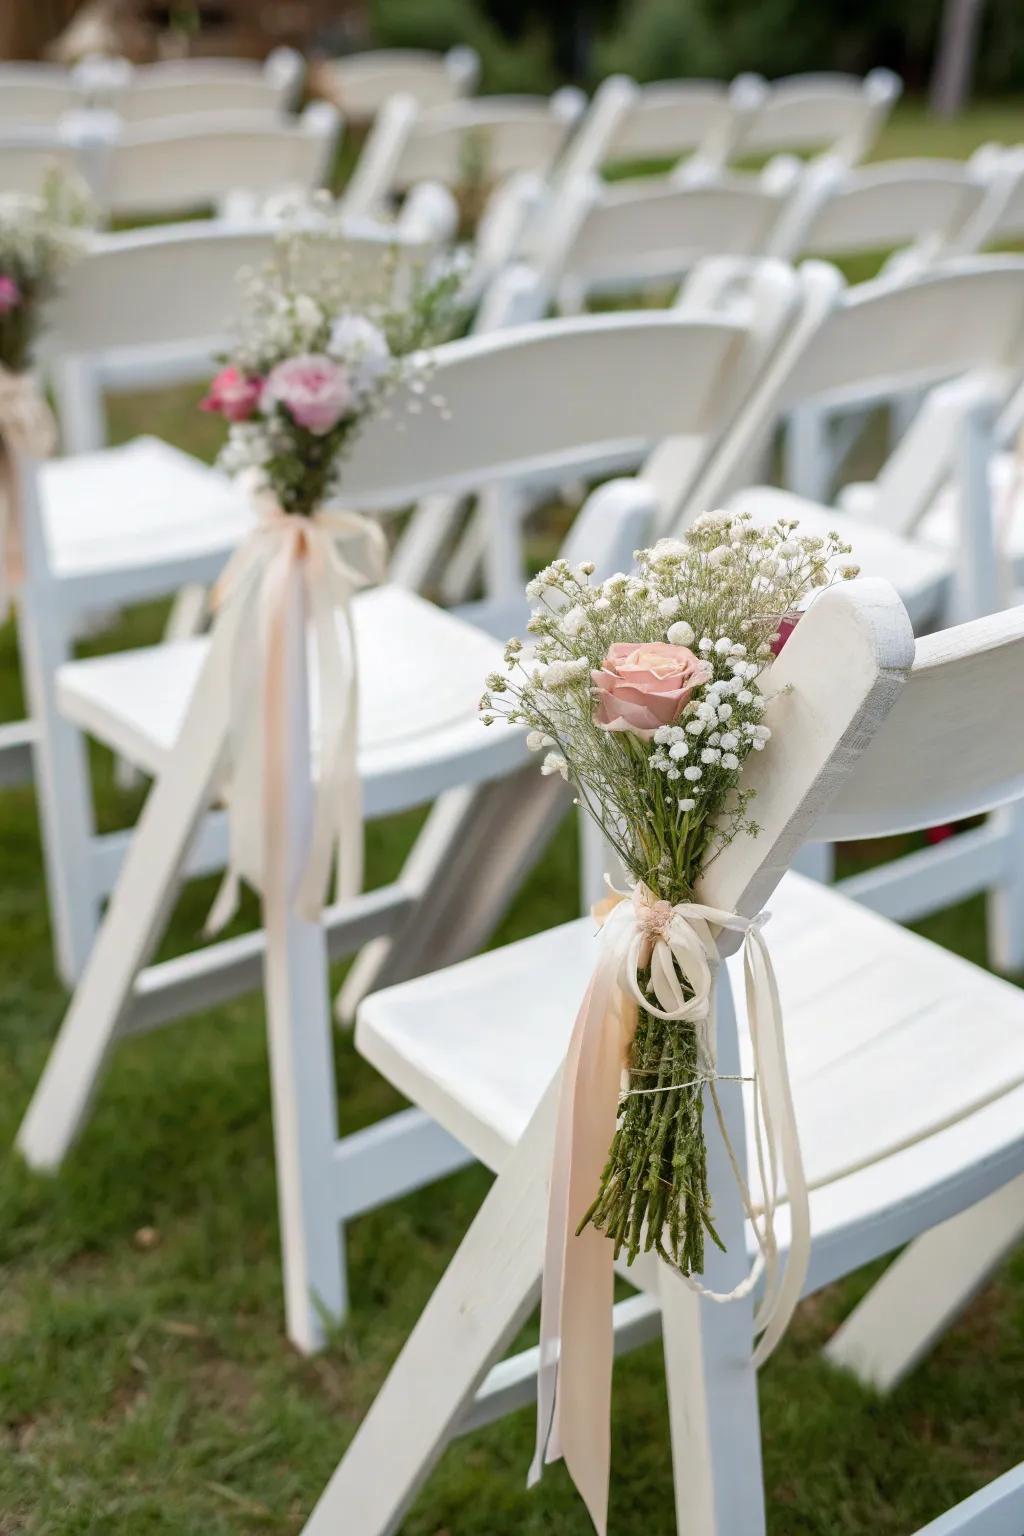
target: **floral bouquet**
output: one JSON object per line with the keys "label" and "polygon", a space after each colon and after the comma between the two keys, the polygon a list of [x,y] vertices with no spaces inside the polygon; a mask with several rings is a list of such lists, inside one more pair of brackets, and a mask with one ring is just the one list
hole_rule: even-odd
{"label": "floral bouquet", "polygon": [[[850,548],[839,539],[802,536],[788,519],[762,528],[743,515],[718,512],[701,516],[682,540],[665,540],[638,555],[636,573],[592,583],[593,566],[556,561],[529,583],[528,595],[539,601],[527,626],[537,640],[531,651],[515,639],[505,649],[509,676],[492,674],[481,704],[485,724],[500,716],[530,728],[528,746],[546,752],[541,771],[566,777],[632,878],[641,941],[633,952],[638,1022],[628,1050],[628,1073],[602,1178],[576,1231],[592,1224],[631,1260],[651,1247],[688,1276],[703,1273],[706,1235],[719,1244],[708,1187],[703,1118],[705,1090],[715,1091],[714,1046],[686,1007],[694,987],[666,946],[655,944],[679,903],[692,903],[697,882],[736,836],[758,832],[742,771],[749,757],[770,748],[770,729],[761,722],[771,665],[811,593],[857,568],[842,563]],[[666,1011],[665,995],[677,998],[676,1008]]]}
{"label": "floral bouquet", "polygon": [[[219,463],[231,475],[245,474],[262,490],[269,491],[282,511],[308,516],[339,493],[343,458],[360,426],[402,382],[409,386],[408,410],[422,409],[429,369],[425,349],[450,335],[455,325],[459,274],[450,270],[437,277],[416,276],[407,303],[398,307],[389,295],[394,286],[394,259],[385,255],[379,273],[382,297],[357,293],[343,258],[325,244],[328,232],[308,228],[282,232],[271,261],[262,272],[245,274],[239,341],[215,378],[200,408],[220,415],[231,425]],[[431,403],[444,415],[444,403],[438,398]]]}
{"label": "floral bouquet", "polygon": [[54,295],[62,274],[83,248],[85,228],[90,220],[88,200],[76,184],[56,172],[46,177],[39,194],[6,193],[0,196],[0,366],[9,373],[22,374],[28,369],[44,303]]}

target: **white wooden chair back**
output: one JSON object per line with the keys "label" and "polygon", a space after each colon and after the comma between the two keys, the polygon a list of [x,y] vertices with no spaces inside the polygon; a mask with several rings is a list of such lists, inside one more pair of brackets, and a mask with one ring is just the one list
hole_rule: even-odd
{"label": "white wooden chair back", "polygon": [[970,162],[921,159],[894,161],[852,168],[829,156],[809,169],[787,215],[782,219],[768,247],[772,254],[791,260],[810,254],[835,259],[862,253],[890,252],[907,246],[920,261],[937,257],[952,246],[963,227],[975,216],[988,196],[989,183]]}
{"label": "white wooden chair back", "polygon": [[[544,322],[467,338],[438,349],[428,392],[435,399],[406,417],[398,454],[393,420],[371,419],[355,443],[345,469],[345,496],[352,504],[369,509],[399,508],[429,492],[469,490],[498,480],[551,475],[563,467],[581,469],[603,460],[609,445],[640,448],[673,433],[700,440],[713,439],[750,384],[750,371],[758,340],[753,326],[732,318],[679,310],[598,315]],[[400,397],[391,415],[406,409]]]}
{"label": "white wooden chair back", "polygon": [[134,67],[124,60],[87,60],[78,71],[82,88],[91,98],[116,111],[125,124],[142,126],[165,120],[221,112],[244,112],[277,119],[296,103],[306,68],[302,57],[289,47],[274,50],[263,63],[233,58],[202,58],[164,61]]}
{"label": "white wooden chair back", "polygon": [[48,172],[56,170],[69,177],[81,171],[80,149],[73,139],[59,129],[12,130],[0,119],[0,192],[38,194]]}
{"label": "white wooden chair back", "polygon": [[83,104],[73,73],[61,66],[46,64],[11,61],[0,63],[0,127],[55,126],[61,117]]}
{"label": "white wooden chair back", "polygon": [[732,145],[761,101],[764,85],[746,76],[731,87],[713,80],[666,81],[641,86],[625,75],[607,77],[595,92],[592,103],[565,158],[565,178],[596,174],[608,163],[659,160],[681,161],[689,156],[703,167],[720,170],[727,161]]}
{"label": "white wooden chair back", "polygon": [[[97,236],[88,254],[73,266],[54,301],[39,346],[40,365],[49,370],[57,400],[64,450],[73,453],[99,449],[105,442],[102,399],[103,387],[142,388],[203,378],[213,369],[215,356],[230,342],[231,321],[239,302],[238,273],[244,268],[258,268],[271,257],[277,226],[266,219],[238,225],[209,220]],[[316,248],[311,259],[335,262],[351,274],[352,293],[381,296],[383,270],[399,292],[438,249],[414,203],[408,215],[391,227],[372,227],[367,220],[324,238],[323,254]]]}
{"label": "white wooden chair back", "polygon": [[852,775],[821,820],[815,835],[829,841],[886,836],[979,815],[1024,796],[1024,711],[1016,707],[1024,661],[1024,606],[1019,606],[919,639],[910,681]]}
{"label": "white wooden chair back", "polygon": [[795,407],[850,405],[883,398],[975,373],[984,375],[991,390],[1008,400],[1024,368],[1024,257],[998,256],[961,259],[895,282],[881,279],[845,290],[839,273],[825,263],[807,262],[801,269],[801,283],[817,293],[818,315],[769,368],[740,419],[680,516],[720,502],[738,488],[777,424]]}
{"label": "white wooden chair back", "polygon": [[327,103],[315,103],[297,119],[276,121],[263,114],[214,114],[153,122],[123,130],[110,145],[101,190],[102,203],[111,217],[166,214],[207,205],[222,205],[238,192],[257,198],[288,189],[312,190],[327,184],[341,127],[340,117]]}
{"label": "white wooden chair back", "polygon": [[450,106],[421,112],[409,96],[392,97],[376,119],[345,193],[345,206],[352,212],[375,212],[391,197],[419,181],[436,181],[453,188],[464,183],[471,168],[490,186],[527,171],[548,178],[583,110],[582,94],[566,87],[549,98],[490,97],[460,101]]}
{"label": "white wooden chair back", "polygon": [[316,89],[338,106],[348,120],[371,120],[391,97],[407,94],[422,109],[445,107],[460,99],[474,94],[479,78],[480,58],[473,48],[458,46],[443,54],[417,49],[392,49],[372,50],[320,62],[316,71]]}
{"label": "white wooden chair back", "polygon": [[541,263],[545,288],[554,292],[564,312],[580,309],[591,292],[624,291],[649,281],[679,280],[702,258],[719,255],[755,255],[764,252],[792,193],[795,179],[782,165],[756,179],[720,174],[706,179],[650,178],[607,184],[592,176],[564,188]]}
{"label": "white wooden chair back", "polygon": [[849,166],[862,159],[871,147],[903,88],[898,77],[886,69],[875,69],[863,78],[840,74],[804,74],[771,82],[759,109],[753,115],[734,145],[734,155],[746,157],[765,156],[786,151],[833,153]]}

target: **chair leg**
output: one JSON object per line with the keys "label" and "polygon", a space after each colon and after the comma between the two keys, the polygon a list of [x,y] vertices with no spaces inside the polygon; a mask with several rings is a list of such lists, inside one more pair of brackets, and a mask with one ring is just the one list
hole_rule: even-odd
{"label": "chair leg", "polygon": [[471,1402],[491,1363],[502,1354],[538,1299],[546,1218],[547,1186],[557,1105],[556,1078],[492,1188],[307,1523],[302,1536],[387,1536],[394,1532]]}
{"label": "chair leg", "polygon": [[994,819],[1006,844],[1005,865],[1006,877],[989,895],[987,908],[989,961],[994,968],[1006,973],[1024,972],[1024,803],[1019,801],[994,813]]}
{"label": "chair leg", "polygon": [[890,1391],[909,1373],[976,1294],[1006,1254],[1024,1238],[1024,1174],[981,1201],[920,1236],[897,1257],[824,1348],[827,1360],[880,1391]]}
{"label": "chair leg", "polygon": [[234,626],[222,624],[205,666],[172,757],[148,797],[93,949],[18,1134],[17,1146],[32,1167],[51,1170],[59,1166],[83,1123],[138,975],[163,934],[189,844],[209,801],[224,747],[228,717],[228,661]]}
{"label": "chair leg", "polygon": [[[763,1536],[766,1530],[756,1372],[753,1362],[753,1298],[719,1304],[693,1293],[676,1270],[662,1263],[659,1282],[673,1462],[677,1529],[681,1536]],[[710,1188],[715,1192],[715,1220],[727,1249],[723,1254],[709,1242],[704,1281],[711,1290],[730,1292],[743,1277],[747,1262],[744,1213],[713,1109],[706,1105],[705,1120]],[[716,1024],[719,1071],[728,1077],[740,1071],[735,1017],[724,967],[716,991]],[[721,1086],[723,1116],[741,1166],[746,1166],[742,1101],[736,1084],[726,1081]]]}
{"label": "chair leg", "polygon": [[400,879],[414,890],[417,902],[394,935],[375,940],[363,949],[348,973],[339,998],[340,1017],[350,1021],[361,998],[368,993],[461,960],[478,951],[489,940],[524,879],[543,852],[565,814],[568,800],[561,780],[540,777],[532,763],[510,777],[471,789],[462,788],[445,793],[436,803],[408,859]]}
{"label": "chair leg", "polygon": [[55,669],[70,655],[57,597],[48,589],[34,594],[20,606],[18,632],[21,664],[33,727],[32,752],[56,967],[61,980],[70,987],[83,971],[98,926],[100,911],[94,884],[91,857],[94,833],[89,767],[85,742],[80,732],[59,713],[54,694]]}

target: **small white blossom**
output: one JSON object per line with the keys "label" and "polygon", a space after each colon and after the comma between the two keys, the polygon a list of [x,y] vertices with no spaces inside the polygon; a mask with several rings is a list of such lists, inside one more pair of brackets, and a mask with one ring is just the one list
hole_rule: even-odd
{"label": "small white blossom", "polygon": [[581,605],[577,604],[570,608],[561,616],[560,625],[563,632],[571,637],[576,636],[586,621],[587,617],[586,609]]}
{"label": "small white blossom", "polygon": [[679,610],[681,602],[678,596],[673,595],[659,600],[658,605],[659,614],[666,619],[672,619]]}
{"label": "small white blossom", "polygon": [[692,765],[683,770],[683,777],[690,782],[698,782],[702,777],[702,769],[696,766]]}
{"label": "small white blossom", "polygon": [[723,768],[731,771],[739,768],[739,758],[732,752],[726,752],[722,754],[721,764]]}
{"label": "small white blossom", "polygon": [[678,809],[685,814],[695,809],[696,801],[691,798],[683,798],[678,801]]}
{"label": "small white blossom", "polygon": [[686,647],[692,647],[695,637],[693,628],[687,621],[681,620],[671,625],[667,632],[667,637],[670,643]]}
{"label": "small white blossom", "polygon": [[714,747],[705,747],[701,753],[701,762],[706,765],[712,765],[716,764],[721,760],[722,754],[720,750]]}
{"label": "small white blossom", "polygon": [[548,776],[558,773],[564,780],[568,781],[568,763],[562,755],[554,752],[549,752],[541,765],[541,774]]}
{"label": "small white blossom", "polygon": [[723,751],[733,752],[739,744],[740,737],[734,732],[730,731],[722,734],[719,743]]}
{"label": "small white blossom", "polygon": [[678,741],[673,743],[669,750],[669,757],[674,761],[678,761],[685,758],[689,753],[689,745],[684,741]]}

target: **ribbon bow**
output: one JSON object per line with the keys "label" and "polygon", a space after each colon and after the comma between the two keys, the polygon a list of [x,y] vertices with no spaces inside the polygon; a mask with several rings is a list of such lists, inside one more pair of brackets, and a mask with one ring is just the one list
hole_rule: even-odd
{"label": "ribbon bow", "polygon": [[[319,764],[308,844],[295,896],[298,913],[311,921],[320,921],[333,855],[337,847],[339,896],[356,894],[362,881],[361,790],[357,766],[358,677],[351,600],[356,590],[384,577],[387,551],[383,532],[373,520],[350,511],[321,509],[310,516],[285,513],[271,498],[261,497],[257,526],[233,555],[213,592],[215,607],[237,602],[247,606],[236,631],[232,696],[231,746],[233,785],[229,802],[230,856],[227,872],[206,926],[213,933],[227,922],[236,908],[241,874],[259,864],[264,896],[276,897],[274,908],[282,912],[288,895],[288,857],[282,840],[287,770],[286,747],[287,712],[285,662],[289,607],[297,569],[303,581],[313,649],[316,690]],[[253,657],[262,654],[261,689],[251,684]],[[357,558],[338,548],[338,539],[360,546]],[[253,781],[262,767],[262,780],[257,790]]]}
{"label": "ribbon bow", "polygon": [[31,373],[11,371],[0,365],[0,623],[6,618],[11,597],[23,579],[23,532],[21,524],[21,493],[16,461],[18,455],[43,460],[53,452],[56,442],[56,426],[48,404],[39,392]]}
{"label": "ribbon bow", "polygon": [[[699,1059],[758,1253],[750,1273],[731,1293],[712,1293],[691,1277],[683,1277],[692,1288],[714,1302],[728,1302],[750,1294],[763,1272],[765,1289],[753,1321],[760,1338],[752,1358],[760,1365],[777,1345],[800,1297],[811,1251],[808,1200],[789,1085],[777,984],[762,930],[766,912],[752,919],[696,902],[672,904],[657,898],[641,881],[628,897],[617,891],[594,910],[602,926],[597,964],[575,1023],[563,1071],[557,1117],[542,1286],[536,1450],[528,1481],[535,1484],[545,1463],[564,1458],[600,1536],[606,1532],[610,1454],[610,1414],[613,1347],[613,1251],[610,1239],[590,1226],[576,1232],[598,1186],[617,1119],[621,1080],[641,1008],[662,1019],[689,1023],[698,1031]],[[725,931],[742,935],[748,1023],[754,1058],[753,1140],[762,1197],[756,1206],[721,1112],[716,1079],[714,988],[721,959],[716,935]],[[785,1266],[780,1261],[775,1225],[782,1173],[791,1210],[790,1250]],[[654,1002],[644,993],[639,974],[649,970]]]}

